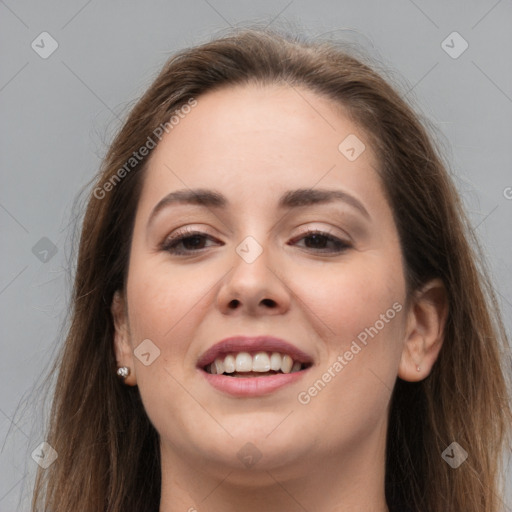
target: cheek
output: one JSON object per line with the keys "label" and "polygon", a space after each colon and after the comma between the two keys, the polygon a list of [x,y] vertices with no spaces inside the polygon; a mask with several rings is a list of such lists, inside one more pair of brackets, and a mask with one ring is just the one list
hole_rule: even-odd
{"label": "cheek", "polygon": [[361,425],[374,425],[381,420],[386,409],[395,380],[403,342],[405,311],[405,287],[401,268],[377,263],[377,259],[365,258],[364,265],[347,264],[346,269],[340,269],[315,287],[306,288],[310,301],[329,333],[325,338],[327,352],[320,368],[314,379],[307,383],[299,400],[302,405],[309,401],[306,407],[310,413],[321,416],[326,407],[330,410],[329,414],[335,429],[344,424],[350,432],[350,424],[355,432],[361,429]]}
{"label": "cheek", "polygon": [[[366,257],[333,266],[328,272],[298,273],[299,278],[295,280],[298,293],[302,294],[302,299],[323,323],[327,336],[340,349],[347,341],[355,338],[361,332],[378,322],[377,328],[381,328],[384,321],[386,328],[381,331],[389,331],[392,323],[396,329],[402,321],[395,321],[398,305],[393,309],[394,302],[402,304],[405,297],[405,289],[401,269],[390,265],[385,265],[377,258]],[[380,315],[384,315],[383,321]]]}
{"label": "cheek", "polygon": [[[189,273],[171,272],[168,265],[158,262],[133,258],[127,284],[129,305],[131,342],[135,353],[134,362],[138,385],[146,413],[159,431],[165,431],[169,422],[168,416],[172,410],[174,428],[181,423],[182,417],[178,411],[189,410],[195,406],[193,401],[180,384],[183,380],[184,365],[192,333],[197,323],[194,313],[200,305],[198,302],[205,293],[204,281],[198,281]],[[158,355],[151,364],[147,365],[137,357],[137,348],[142,340],[151,340]],[[179,428],[185,428],[182,424]]]}
{"label": "cheek", "polygon": [[306,420],[301,424],[306,437],[315,438],[321,430],[326,441],[335,438],[349,449],[363,441],[384,426],[391,395],[396,379],[403,335],[402,327],[404,315],[403,304],[389,294],[379,296],[380,307],[363,299],[350,301],[348,296],[343,294],[337,298],[341,308],[332,310],[332,317],[328,320],[336,334],[329,338],[326,357],[313,377],[306,379],[296,398],[304,418],[319,418],[314,421]]}
{"label": "cheek", "polygon": [[[361,259],[361,264],[353,262],[332,273],[315,287],[304,288],[310,306],[321,320],[325,343],[324,372],[329,370],[337,376],[329,380],[333,382],[331,389],[337,388],[344,400],[363,400],[355,397],[366,396],[369,400],[377,391],[375,383],[387,394],[386,387],[392,388],[395,379],[404,339],[405,313],[405,285],[401,267],[383,264],[383,259],[369,256]],[[398,253],[397,261],[401,261]]]}
{"label": "cheek", "polygon": [[[183,365],[188,349],[189,332],[193,329],[193,306],[197,301],[190,287],[194,285],[192,280],[187,288],[177,279],[162,269],[160,265],[137,264],[134,260],[128,278],[127,286],[128,304],[130,319],[130,339],[134,353],[133,362],[135,369],[137,381],[146,410],[152,419],[161,407],[167,393],[171,396],[180,392],[176,379],[172,376],[183,372]],[[139,355],[147,352],[151,354],[145,359]],[[142,343],[146,343],[144,350]]]}
{"label": "cheek", "polygon": [[132,333],[137,332],[147,337],[153,336],[160,341],[162,345],[169,345],[164,341],[175,337],[173,333],[187,325],[187,316],[193,316],[195,307],[200,307],[200,301],[207,289],[204,280],[198,278],[196,274],[188,270],[172,269],[165,263],[148,260],[144,262],[133,261],[128,281],[128,293],[132,326]]}

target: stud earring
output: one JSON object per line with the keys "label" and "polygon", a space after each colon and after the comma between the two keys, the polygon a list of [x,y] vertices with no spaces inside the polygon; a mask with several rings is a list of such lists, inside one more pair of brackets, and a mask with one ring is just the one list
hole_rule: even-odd
{"label": "stud earring", "polygon": [[119,367],[117,370],[117,375],[120,377],[124,379],[130,374],[130,369],[129,367],[123,366],[124,367]]}
{"label": "stud earring", "polygon": [[417,371],[420,372],[421,370],[420,366],[417,366]]}

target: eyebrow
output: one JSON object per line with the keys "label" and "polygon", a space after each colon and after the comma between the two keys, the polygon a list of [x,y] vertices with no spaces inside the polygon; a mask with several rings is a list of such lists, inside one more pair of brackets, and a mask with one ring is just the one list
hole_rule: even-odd
{"label": "eyebrow", "polygon": [[[302,189],[290,190],[284,193],[280,198],[278,204],[278,209],[288,209],[304,207],[320,204],[325,204],[340,201],[347,203],[361,212],[366,218],[370,218],[368,211],[358,199],[346,192],[336,189],[316,189]],[[172,205],[181,204],[197,205],[207,208],[225,208],[229,206],[229,200],[222,194],[214,190],[198,188],[200,189],[183,189],[172,192],[168,194],[159,201],[153,209],[149,217],[148,226],[150,225],[156,215],[162,210]]]}

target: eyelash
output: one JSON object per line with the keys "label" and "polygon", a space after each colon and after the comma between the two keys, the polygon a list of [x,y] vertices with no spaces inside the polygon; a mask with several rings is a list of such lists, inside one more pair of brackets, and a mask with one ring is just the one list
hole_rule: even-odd
{"label": "eyelash", "polygon": [[[165,251],[178,256],[190,254],[197,252],[203,249],[191,250],[184,250],[186,251],[175,249],[178,245],[186,240],[199,237],[213,239],[213,238],[205,233],[187,228],[165,240],[161,245],[161,250]],[[348,249],[352,247],[352,245],[333,236],[328,233],[322,231],[309,229],[296,240],[300,240],[313,237],[314,236],[319,236],[335,244],[336,248],[335,250],[320,250],[315,252],[326,254],[344,253]]]}

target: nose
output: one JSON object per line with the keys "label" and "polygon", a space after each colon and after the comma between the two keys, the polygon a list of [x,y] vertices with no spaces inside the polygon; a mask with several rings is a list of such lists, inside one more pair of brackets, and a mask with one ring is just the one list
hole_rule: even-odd
{"label": "nose", "polygon": [[218,306],[223,314],[245,314],[253,316],[283,314],[289,309],[291,300],[291,291],[286,282],[287,278],[282,268],[278,266],[277,259],[270,257],[269,251],[260,246],[261,253],[254,260],[254,253],[250,258],[245,257],[243,250],[239,247],[233,258],[233,268],[227,273],[217,297]]}

